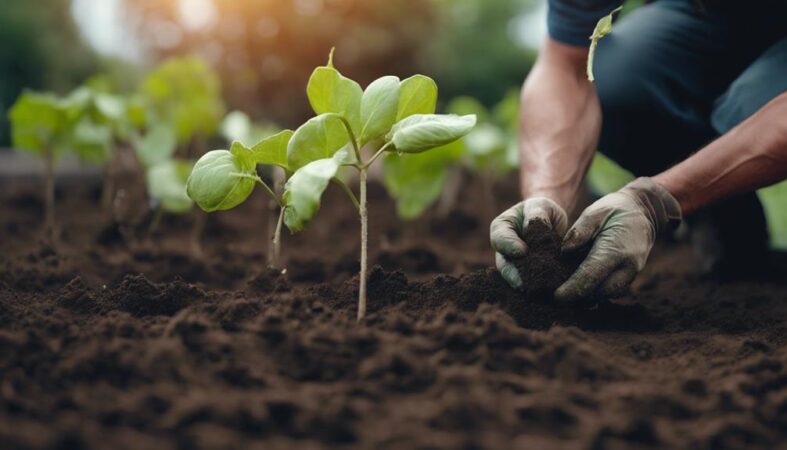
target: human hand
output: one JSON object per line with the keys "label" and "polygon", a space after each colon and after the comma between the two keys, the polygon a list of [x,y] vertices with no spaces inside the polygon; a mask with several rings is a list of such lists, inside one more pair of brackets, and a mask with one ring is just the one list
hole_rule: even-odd
{"label": "human hand", "polygon": [[528,250],[523,238],[527,225],[534,220],[542,221],[552,228],[559,236],[563,236],[568,226],[568,219],[565,210],[551,199],[544,197],[531,197],[517,204],[505,211],[492,221],[490,228],[490,240],[495,253],[496,266],[502,276],[512,288],[517,289],[522,288],[523,282],[517,268],[512,261],[525,256]]}
{"label": "human hand", "polygon": [[555,291],[555,300],[569,302],[595,297],[610,298],[624,295],[635,277],[644,267],[657,235],[664,231],[674,229],[681,221],[681,211],[679,203],[668,191],[649,178],[643,177],[635,180],[616,192],[606,195],[585,209],[565,236],[562,248],[564,254],[575,253],[593,243],[588,255],[569,279]]}

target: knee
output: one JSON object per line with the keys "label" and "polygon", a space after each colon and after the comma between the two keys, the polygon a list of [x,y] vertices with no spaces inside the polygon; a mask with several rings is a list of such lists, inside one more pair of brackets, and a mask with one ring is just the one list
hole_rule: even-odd
{"label": "knee", "polygon": [[711,124],[718,133],[725,133],[749,117],[771,100],[787,91],[787,79],[784,75],[787,71],[787,38],[772,47],[749,67],[732,83],[724,94],[715,101],[711,117]]}

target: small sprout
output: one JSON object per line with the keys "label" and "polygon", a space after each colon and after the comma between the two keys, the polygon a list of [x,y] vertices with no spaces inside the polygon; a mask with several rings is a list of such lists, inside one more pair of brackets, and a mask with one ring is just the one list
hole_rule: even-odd
{"label": "small sprout", "polygon": [[294,136],[292,131],[285,130],[262,140],[250,148],[238,141],[232,143],[230,150],[213,150],[202,156],[195,165],[187,181],[187,194],[202,209],[207,212],[213,212],[231,209],[243,203],[251,194],[257,184],[261,185],[279,207],[279,217],[272,238],[272,254],[269,261],[275,268],[279,263],[281,230],[286,210],[285,204],[281,196],[257,175],[257,165],[263,165],[282,168],[287,176],[290,172],[287,157],[287,148]]}
{"label": "small sprout", "polygon": [[592,35],[590,36],[591,44],[589,50],[587,62],[587,76],[589,81],[594,81],[593,68],[594,55],[599,41],[612,32],[612,25],[613,15],[622,10],[622,6],[619,6],[608,14],[600,19],[597,23]]}

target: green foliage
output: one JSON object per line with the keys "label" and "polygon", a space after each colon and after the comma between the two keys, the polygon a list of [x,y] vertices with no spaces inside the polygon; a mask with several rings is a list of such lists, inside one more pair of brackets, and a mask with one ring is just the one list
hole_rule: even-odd
{"label": "green foliage", "polygon": [[[293,233],[302,230],[319,210],[320,197],[341,166],[353,166],[363,172],[381,154],[394,152],[400,155],[423,152],[445,146],[456,141],[470,132],[476,121],[476,116],[434,115],[437,98],[437,85],[429,77],[417,75],[402,81],[397,77],[387,76],[372,82],[359,97],[355,82],[343,76],[333,65],[331,56],[328,66],[317,68],[310,79],[307,94],[317,116],[310,120],[296,131],[287,149],[288,167],[295,172],[285,187],[284,201],[287,208],[284,221]],[[429,190],[427,197],[432,199],[445,177],[445,172],[436,168],[459,153],[456,146],[437,151],[434,156],[419,158],[411,162],[386,163],[386,183],[392,195],[402,199],[402,209],[409,213],[423,206],[414,206],[416,190],[406,186],[405,178],[417,179],[417,185]],[[346,115],[355,113],[358,104],[360,113],[360,133],[356,134],[351,118]],[[366,146],[378,152],[364,163],[361,149]]]}
{"label": "green foliage", "polygon": [[224,112],[224,105],[221,95],[221,85],[218,75],[199,58],[188,57],[184,58],[174,58],[164,62],[147,75],[140,88],[140,93],[148,103],[157,121],[163,121],[173,124],[179,143],[186,143],[195,136],[206,137],[212,136],[217,131]]}
{"label": "green foliage", "polygon": [[758,195],[764,206],[769,230],[771,238],[771,245],[776,248],[784,250],[787,249],[787,209],[785,205],[787,201],[787,182],[783,182],[758,191]]}
{"label": "green foliage", "polygon": [[284,222],[293,234],[303,230],[319,209],[322,195],[330,182],[336,175],[341,163],[334,158],[326,158],[313,161],[305,165],[294,173],[292,177],[286,182],[283,200],[286,207],[285,211]]}
{"label": "green foliage", "polygon": [[297,129],[289,142],[287,150],[287,165],[290,170],[294,171],[313,161],[331,157],[349,142],[348,134],[342,121],[342,116],[335,113],[326,113],[313,118]]}
{"label": "green foliage", "polygon": [[618,190],[634,179],[633,175],[599,152],[596,152],[588,172],[586,180],[592,192],[599,195],[610,193]]}
{"label": "green foliage", "polygon": [[214,150],[207,153],[200,158],[195,165],[187,181],[187,191],[188,197],[195,201],[200,208],[207,212],[231,209],[245,201],[254,189],[256,173],[251,155],[243,157],[246,152],[251,153],[251,150],[245,149],[241,146],[233,145],[233,151],[221,150]]}
{"label": "green foliage", "polygon": [[417,114],[404,119],[395,125],[391,131],[390,138],[396,150],[403,153],[418,153],[446,145],[465,136],[475,127],[477,119],[475,115],[460,116],[456,115]]}
{"label": "green foliage", "polygon": [[9,118],[12,124],[12,144],[16,149],[41,154],[46,148],[54,151],[66,125],[64,112],[61,106],[61,102],[52,94],[26,91],[19,98],[9,111]]}
{"label": "green foliage", "polygon": [[269,165],[274,165],[286,170],[290,170],[287,159],[287,150],[290,142],[295,134],[290,130],[285,130],[264,139],[263,139],[253,146],[252,150],[254,154],[254,159],[256,164]]}
{"label": "green foliage", "polygon": [[271,124],[260,124],[254,123],[250,117],[245,113],[241,111],[233,111],[226,115],[222,121],[219,128],[220,133],[225,140],[229,143],[237,140],[247,146],[252,146],[261,140],[277,133],[280,130],[275,126]]}
{"label": "green foliage", "polygon": [[385,188],[396,201],[398,216],[404,219],[413,219],[421,215],[425,209],[435,202],[440,196],[451,168],[459,162],[464,152],[464,146],[461,141],[456,141],[445,146],[426,152],[401,157],[394,155],[385,159],[383,168]]}
{"label": "green foliage", "polygon": [[134,135],[133,141],[136,155],[142,165],[147,168],[170,160],[174,155],[177,145],[175,133],[173,129],[168,125],[163,123],[151,127],[143,136]]}

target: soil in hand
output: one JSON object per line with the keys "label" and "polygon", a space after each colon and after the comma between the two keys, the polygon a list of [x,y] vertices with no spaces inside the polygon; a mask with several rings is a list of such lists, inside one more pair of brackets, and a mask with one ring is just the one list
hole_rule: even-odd
{"label": "soil in hand", "polygon": [[527,224],[523,238],[527,246],[527,255],[514,261],[523,282],[522,288],[525,300],[530,301],[547,301],[552,299],[555,290],[570,277],[581,261],[574,258],[568,258],[561,255],[561,237],[544,221],[536,219]]}

